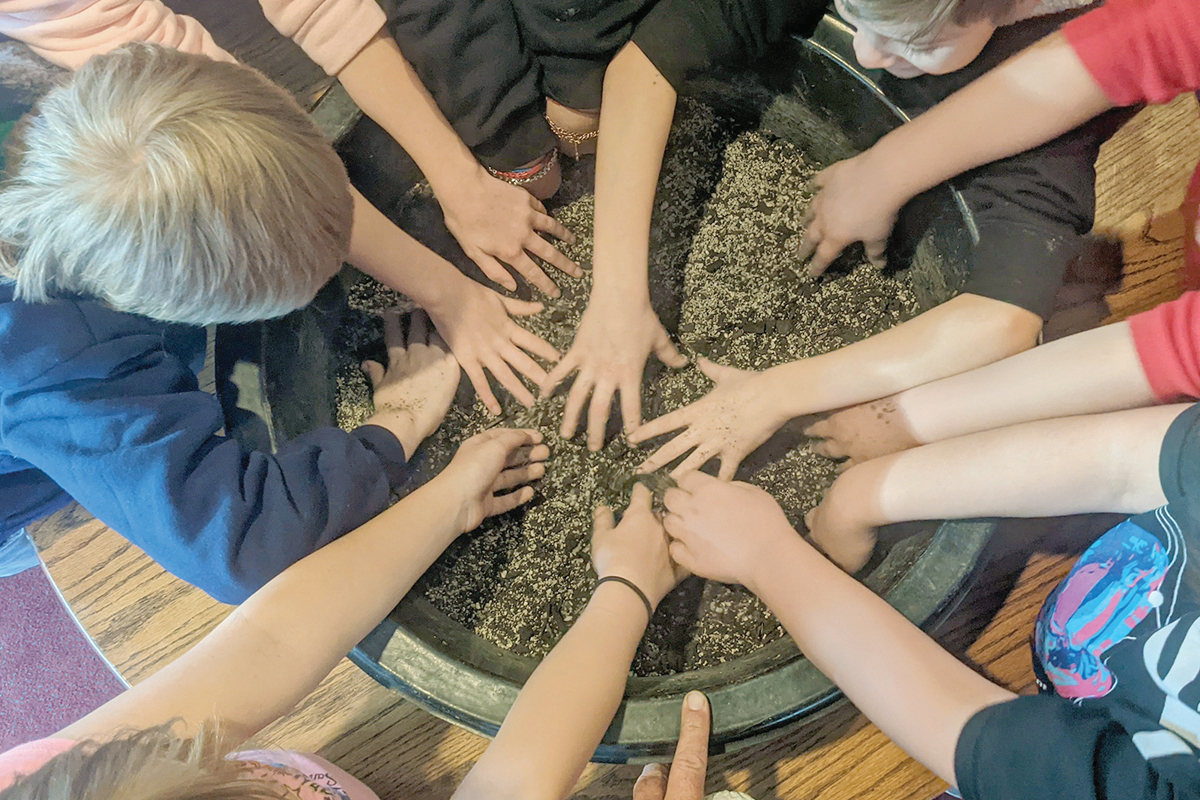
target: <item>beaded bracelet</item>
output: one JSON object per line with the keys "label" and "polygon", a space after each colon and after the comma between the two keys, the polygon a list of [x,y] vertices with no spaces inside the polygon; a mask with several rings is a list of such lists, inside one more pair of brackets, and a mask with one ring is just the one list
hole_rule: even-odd
{"label": "beaded bracelet", "polygon": [[540,179],[548,173],[558,161],[558,150],[554,149],[549,152],[544,163],[535,170],[515,171],[502,171],[490,167],[486,167],[489,173],[498,178],[512,184],[520,186],[526,185]]}
{"label": "beaded bracelet", "polygon": [[598,588],[602,584],[609,581],[621,583],[634,591],[644,604],[650,619],[654,614],[654,608],[645,593],[633,582],[621,576],[606,576],[598,580],[596,586]]}

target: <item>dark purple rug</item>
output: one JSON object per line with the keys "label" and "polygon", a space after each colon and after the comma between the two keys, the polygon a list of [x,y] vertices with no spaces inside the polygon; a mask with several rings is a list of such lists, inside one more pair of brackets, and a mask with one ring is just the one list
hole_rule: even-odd
{"label": "dark purple rug", "polygon": [[37,566],[10,577],[0,578],[0,752],[24,742],[49,735],[87,714],[123,690],[124,684],[103,658],[98,654],[66,608],[43,570]]}

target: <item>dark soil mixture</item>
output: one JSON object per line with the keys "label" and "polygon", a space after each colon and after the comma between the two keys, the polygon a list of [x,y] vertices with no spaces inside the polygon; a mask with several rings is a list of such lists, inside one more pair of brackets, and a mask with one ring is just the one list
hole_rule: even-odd
{"label": "dark soil mixture", "polygon": [[[664,162],[651,243],[651,281],[653,306],[686,352],[740,368],[756,369],[823,353],[889,328],[922,310],[907,274],[888,275],[862,261],[816,281],[807,277],[795,254],[815,170],[794,145],[736,125],[698,102],[681,100]],[[592,509],[601,503],[625,507],[635,469],[657,443],[632,449],[625,440],[615,406],[605,448],[590,454],[581,435],[568,442],[557,436],[566,397],[563,390],[527,411],[496,388],[505,406],[502,425],[536,427],[544,433],[553,455],[530,507],[489,521],[451,546],[416,587],[436,608],[485,639],[518,655],[539,658],[547,653],[586,604],[595,580],[589,557]],[[634,660],[635,674],[653,676],[711,666],[743,656],[786,634],[761,603],[742,588],[692,578],[671,594],[658,610]],[[771,492],[798,527],[834,477],[836,465],[811,452],[803,438],[787,428],[745,462],[738,476]],[[366,278],[350,289],[352,313],[340,333],[339,424],[351,428],[371,413],[368,385],[356,365],[380,345],[381,327],[372,313],[405,300]],[[579,239],[565,251],[587,270],[592,263],[592,158],[576,164],[564,158],[564,187],[551,210]],[[476,401],[464,379],[458,401],[439,430],[423,446],[421,473],[429,477],[447,463],[459,441],[498,422]],[[643,415],[648,420],[700,398],[712,385],[695,366],[669,371],[651,357],[643,390]],[[543,312],[522,322],[565,354],[589,296],[590,272],[577,281],[552,271],[564,294]],[[437,213],[426,190],[413,192],[412,206]]]}

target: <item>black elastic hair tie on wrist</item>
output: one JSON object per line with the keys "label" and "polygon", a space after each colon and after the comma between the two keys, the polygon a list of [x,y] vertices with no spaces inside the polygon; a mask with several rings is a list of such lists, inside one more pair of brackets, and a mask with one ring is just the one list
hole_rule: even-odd
{"label": "black elastic hair tie on wrist", "polygon": [[652,618],[654,613],[654,608],[645,593],[634,583],[628,579],[620,576],[606,576],[598,580],[596,586],[598,588],[602,584],[606,582],[618,582],[628,587],[634,591],[645,606],[648,614],[648,618]]}

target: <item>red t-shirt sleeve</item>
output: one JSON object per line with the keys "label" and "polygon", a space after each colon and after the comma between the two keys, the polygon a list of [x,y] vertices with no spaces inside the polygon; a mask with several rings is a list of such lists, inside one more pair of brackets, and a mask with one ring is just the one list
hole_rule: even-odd
{"label": "red t-shirt sleeve", "polygon": [[1166,103],[1181,93],[1200,89],[1200,4],[1193,0],[1108,0],[1104,5],[1067,23],[1062,30],[1069,43],[1110,101],[1119,106],[1127,106],[1142,102]]}
{"label": "red t-shirt sleeve", "polygon": [[1200,291],[1186,293],[1178,299],[1132,317],[1128,321],[1138,355],[1151,387],[1160,403],[1200,398]]}

